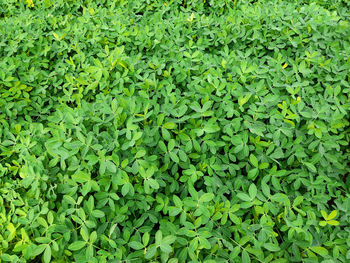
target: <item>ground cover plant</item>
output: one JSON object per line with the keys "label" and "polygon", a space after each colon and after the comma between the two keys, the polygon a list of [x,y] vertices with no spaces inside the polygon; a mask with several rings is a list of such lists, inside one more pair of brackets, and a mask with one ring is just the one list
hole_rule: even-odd
{"label": "ground cover plant", "polygon": [[279,262],[350,262],[350,192],[349,166],[350,46],[349,1],[310,1],[176,0],[166,1],[144,0],[0,0],[0,262],[207,262]]}

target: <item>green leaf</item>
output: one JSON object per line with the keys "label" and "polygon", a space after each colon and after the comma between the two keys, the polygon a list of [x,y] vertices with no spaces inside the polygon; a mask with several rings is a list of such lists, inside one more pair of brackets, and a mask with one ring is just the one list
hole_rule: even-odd
{"label": "green leaf", "polygon": [[171,253],[172,251],[172,249],[170,245],[163,243],[161,243],[160,246],[161,251],[165,253]]}
{"label": "green leaf", "polygon": [[175,141],[176,140],[172,139],[170,141],[169,139],[168,146],[168,151],[170,152],[174,149],[175,145]]}
{"label": "green leaf", "polygon": [[149,244],[150,235],[147,231],[146,234],[145,232],[142,238],[142,241],[144,246],[147,246],[148,242]]}
{"label": "green leaf", "polygon": [[162,231],[160,230],[158,230],[155,235],[155,241],[157,245],[161,244],[163,238],[162,237]]}
{"label": "green leaf", "polygon": [[97,239],[97,232],[95,231],[93,231],[90,235],[89,239],[91,243],[94,243]]}
{"label": "green leaf", "polygon": [[45,263],[49,263],[51,260],[51,254],[52,256],[51,251],[51,247],[48,245],[47,244],[45,251],[43,255],[43,260]]}
{"label": "green leaf", "polygon": [[248,173],[248,178],[254,180],[257,176],[259,172],[258,168],[253,168],[255,169],[251,169]]}
{"label": "green leaf", "polygon": [[311,247],[311,250],[316,253],[324,257],[328,255],[328,250],[322,247]]}
{"label": "green leaf", "polygon": [[164,124],[163,127],[163,128],[168,129],[173,129],[177,128],[177,125],[175,123],[171,122],[168,122]]}
{"label": "green leaf", "polygon": [[241,256],[242,263],[249,263],[251,262],[249,254],[244,250],[242,252],[242,258]]}
{"label": "green leaf", "polygon": [[272,252],[276,252],[281,250],[279,246],[275,244],[271,243],[266,243],[264,244],[264,248],[265,248],[270,251]]}
{"label": "green leaf", "polygon": [[159,189],[159,185],[157,181],[157,180],[151,178],[147,180],[149,181],[149,183],[151,187],[151,188],[155,189]]}
{"label": "green leaf", "polygon": [[183,203],[179,197],[175,195],[173,195],[173,200],[176,206],[178,207],[182,207]]}
{"label": "green leaf", "polygon": [[85,242],[88,242],[89,240],[89,234],[87,228],[84,226],[83,226],[80,231],[80,234]]}
{"label": "green leaf", "polygon": [[104,212],[100,210],[94,210],[93,209],[92,214],[95,218],[101,218],[105,216]]}
{"label": "green leaf", "polygon": [[80,171],[72,175],[72,180],[73,180],[79,183],[83,183],[89,181],[91,179],[90,174],[87,173],[82,171]]}
{"label": "green leaf", "polygon": [[6,262],[8,262],[12,261],[12,257],[8,254],[5,254],[5,253],[1,255],[1,259]]}
{"label": "green leaf", "polygon": [[261,185],[262,190],[263,194],[267,197],[270,197],[270,188],[266,183],[262,182]]}
{"label": "green leaf", "polygon": [[135,157],[136,159],[139,158],[144,157],[146,153],[147,152],[143,149],[141,150],[140,150],[136,153]]}
{"label": "green leaf", "polygon": [[179,159],[177,155],[173,152],[171,152],[169,153],[171,160],[172,158],[172,161],[176,162],[174,163],[179,163]]}
{"label": "green leaf", "polygon": [[68,249],[74,251],[76,251],[82,249],[86,244],[86,242],[84,241],[76,241],[74,242],[68,246]]}
{"label": "green leaf", "polygon": [[175,237],[177,236],[168,235],[170,236],[167,236],[162,239],[162,243],[166,244],[170,244],[169,245],[175,242],[177,238]]}
{"label": "green leaf", "polygon": [[122,190],[121,191],[123,196],[126,196],[128,193],[130,189],[130,184],[129,183],[125,183],[122,187]]}
{"label": "green leaf", "polygon": [[76,200],[74,200],[71,196],[67,195],[64,195],[63,199],[69,204],[74,205],[76,204]]}
{"label": "green leaf", "polygon": [[302,203],[304,198],[302,197],[304,196],[297,196],[294,201],[293,204],[294,208],[295,207],[301,204]]}
{"label": "green leaf", "polygon": [[121,164],[121,168],[125,168],[128,164],[128,159],[126,159],[122,161]]}
{"label": "green leaf", "polygon": [[46,244],[42,244],[40,245],[35,247],[31,254],[32,256],[36,256],[39,255],[46,249],[47,245]]}
{"label": "green leaf", "polygon": [[251,154],[250,157],[250,161],[253,166],[257,168],[259,167],[258,160],[255,156],[256,155]]}
{"label": "green leaf", "polygon": [[311,163],[307,162],[304,162],[304,163],[310,171],[316,173],[317,171],[316,167]]}
{"label": "green leaf", "polygon": [[147,249],[147,253],[146,251],[145,258],[148,259],[152,259],[150,258],[154,257],[155,254],[157,250],[157,247],[154,245],[153,245],[148,248]]}
{"label": "green leaf", "polygon": [[170,207],[168,208],[169,210],[169,215],[171,216],[175,216],[177,215],[182,211],[181,208],[175,207]]}
{"label": "green leaf", "polygon": [[143,244],[137,241],[132,241],[128,243],[129,246],[135,250],[139,250],[143,248],[144,246]]}
{"label": "green leaf", "polygon": [[212,193],[205,193],[199,198],[199,202],[208,202],[210,201],[214,198],[214,194]]}
{"label": "green leaf", "polygon": [[114,163],[110,161],[106,161],[105,163],[106,167],[109,172],[114,173],[116,172],[116,167]]}
{"label": "green leaf", "polygon": [[158,144],[159,148],[163,151],[161,152],[167,152],[167,148],[164,142],[163,141],[159,141]]}
{"label": "green leaf", "polygon": [[256,184],[251,184],[249,188],[249,195],[251,200],[252,200],[256,197],[257,193],[257,189],[255,185]]}
{"label": "green leaf", "polygon": [[251,201],[251,197],[248,195],[244,193],[238,193],[237,196],[238,198],[244,201]]}
{"label": "green leaf", "polygon": [[219,131],[220,129],[220,127],[218,125],[214,124],[209,124],[209,123],[205,125],[203,130],[207,133],[214,133]]}

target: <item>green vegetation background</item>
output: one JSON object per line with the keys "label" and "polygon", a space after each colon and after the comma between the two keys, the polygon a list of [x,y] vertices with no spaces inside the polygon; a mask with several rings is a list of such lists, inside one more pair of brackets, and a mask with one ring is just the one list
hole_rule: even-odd
{"label": "green vegetation background", "polygon": [[171,262],[275,262],[350,262],[349,104],[350,44],[350,1],[244,1],[212,0],[208,1],[46,0],[0,0],[0,262]]}

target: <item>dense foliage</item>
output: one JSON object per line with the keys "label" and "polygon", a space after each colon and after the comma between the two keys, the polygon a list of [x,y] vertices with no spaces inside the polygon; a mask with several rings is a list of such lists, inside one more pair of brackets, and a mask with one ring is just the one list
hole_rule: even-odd
{"label": "dense foliage", "polygon": [[350,4],[348,0],[314,1],[173,0],[169,1],[143,0],[0,0],[0,262],[207,262],[325,262],[350,262],[350,181],[349,177],[350,105]]}

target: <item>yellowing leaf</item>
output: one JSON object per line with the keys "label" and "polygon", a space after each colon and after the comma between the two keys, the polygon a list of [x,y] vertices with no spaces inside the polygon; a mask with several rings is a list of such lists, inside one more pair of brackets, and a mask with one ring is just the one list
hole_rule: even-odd
{"label": "yellowing leaf", "polygon": [[54,31],[53,35],[56,39],[60,41],[60,38]]}
{"label": "yellowing leaf", "polygon": [[286,63],[281,67],[284,69],[289,65]]}
{"label": "yellowing leaf", "polygon": [[129,162],[128,159],[126,159],[121,162],[121,167],[124,168],[128,165]]}
{"label": "yellowing leaf", "polygon": [[323,227],[327,225],[327,222],[325,221],[321,221],[320,220],[319,225]]}
{"label": "yellowing leaf", "polygon": [[15,226],[11,223],[10,222],[7,226],[7,229],[10,233],[7,239],[7,241],[11,241],[15,236],[16,234],[16,230]]}
{"label": "yellowing leaf", "polygon": [[295,123],[293,121],[286,119],[284,119],[284,122],[288,123],[294,127],[295,127]]}
{"label": "yellowing leaf", "polygon": [[335,218],[337,214],[337,210],[334,210],[328,215],[327,220],[331,220]]}
{"label": "yellowing leaf", "polygon": [[118,64],[124,68],[127,69],[127,68],[126,64],[122,61],[119,61]]}
{"label": "yellowing leaf", "polygon": [[240,106],[243,106],[249,99],[251,95],[250,94],[244,97],[239,99],[238,102]]}
{"label": "yellowing leaf", "polygon": [[187,19],[187,21],[192,22],[195,16],[193,12],[190,17],[190,18]]}
{"label": "yellowing leaf", "polygon": [[20,124],[16,124],[15,127],[16,132],[19,133],[21,130],[21,125]]}
{"label": "yellowing leaf", "polygon": [[34,6],[33,0],[26,0],[28,7],[33,8],[31,7],[35,7]]}
{"label": "yellowing leaf", "polygon": [[331,220],[326,222],[330,225],[336,226],[339,225],[339,222],[335,220]]}
{"label": "yellowing leaf", "polygon": [[321,210],[321,213],[324,219],[327,220],[327,216],[328,217],[326,212],[323,210]]}
{"label": "yellowing leaf", "polygon": [[227,61],[224,59],[222,59],[221,66],[226,69],[226,67]]}
{"label": "yellowing leaf", "polygon": [[22,240],[25,242],[29,242],[30,238],[29,240],[29,237],[24,228],[21,228],[21,232]]}

